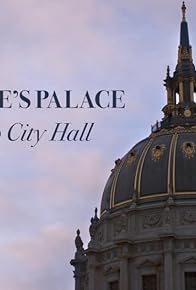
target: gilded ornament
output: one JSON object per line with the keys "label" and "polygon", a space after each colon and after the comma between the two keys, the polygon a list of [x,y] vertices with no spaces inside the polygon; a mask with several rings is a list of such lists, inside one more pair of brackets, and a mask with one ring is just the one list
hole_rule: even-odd
{"label": "gilded ornament", "polygon": [[130,165],[134,162],[136,158],[136,154],[137,154],[135,150],[131,151],[128,155],[127,162],[128,165]]}
{"label": "gilded ornament", "polygon": [[159,144],[161,145],[155,145],[157,146],[153,147],[151,152],[152,156],[152,160],[155,161],[160,160],[161,156],[163,155],[164,151],[166,148],[167,147],[163,144]]}
{"label": "gilded ornament", "polygon": [[115,221],[114,228],[114,234],[116,235],[120,235],[118,234],[125,232],[123,233],[127,232],[127,219],[125,214],[122,214],[119,218],[119,219]]}
{"label": "gilded ornament", "polygon": [[189,159],[194,157],[195,153],[195,148],[196,146],[194,142],[184,142],[181,147],[182,147],[182,151],[185,157]]}
{"label": "gilded ornament", "polygon": [[191,112],[189,108],[186,108],[184,112],[184,116],[187,117],[191,117]]}

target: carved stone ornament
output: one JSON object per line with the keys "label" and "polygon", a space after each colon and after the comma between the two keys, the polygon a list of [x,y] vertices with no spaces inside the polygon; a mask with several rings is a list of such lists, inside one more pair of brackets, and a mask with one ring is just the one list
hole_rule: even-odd
{"label": "carved stone ornament", "polygon": [[146,259],[142,261],[140,265],[137,265],[142,268],[147,267],[156,267],[157,265],[155,261],[152,261],[148,259]]}
{"label": "carved stone ornament", "polygon": [[136,154],[136,150],[132,150],[134,151],[129,152],[127,160],[127,163],[129,166],[135,161],[137,153]]}
{"label": "carved stone ornament", "polygon": [[159,144],[161,145],[157,145],[153,147],[151,152],[152,158],[152,160],[156,162],[156,161],[160,160],[161,157],[164,153],[165,148],[166,150],[166,146],[163,144]]}
{"label": "carved stone ornament", "polygon": [[189,258],[181,262],[183,264],[196,264],[196,258],[194,257],[189,257]]}
{"label": "carved stone ornament", "polygon": [[119,166],[121,162],[121,161],[120,157],[119,159],[115,160],[115,167],[112,169],[111,170],[112,173],[115,172],[115,171]]}
{"label": "carved stone ornament", "polygon": [[91,238],[92,241],[95,237],[96,231],[97,229],[97,225],[99,221],[99,219],[97,215],[97,208],[95,208],[95,213],[94,217],[91,218],[91,223],[89,229],[89,231]]}
{"label": "carved stone ornament", "polygon": [[165,226],[169,226],[171,225],[173,220],[172,211],[171,211],[169,206],[166,206],[165,210],[164,208],[163,219],[163,225]]}
{"label": "carved stone ornament", "polygon": [[102,229],[100,229],[97,233],[97,239],[99,242],[103,242],[104,238],[104,234]]}
{"label": "carved stone ornament", "polygon": [[123,232],[127,232],[127,219],[126,215],[122,214],[120,217],[120,218],[117,219],[114,224],[114,235],[116,236],[122,233]]}
{"label": "carved stone ornament", "polygon": [[92,240],[93,239],[94,239],[96,231],[97,226],[95,226],[97,225],[93,223],[93,218],[91,218],[91,224],[89,228],[89,232]]}
{"label": "carved stone ornament", "polygon": [[111,266],[106,267],[104,273],[106,275],[117,272],[119,272],[120,269],[119,266],[115,265],[111,265]]}
{"label": "carved stone ornament", "polygon": [[192,224],[196,223],[196,213],[191,211],[185,211],[182,215],[182,224]]}
{"label": "carved stone ornament", "polygon": [[191,142],[184,142],[181,147],[182,149],[182,151],[185,157],[189,159],[194,157],[195,153],[195,147],[196,147],[195,143]]}
{"label": "carved stone ornament", "polygon": [[161,220],[162,216],[157,214],[151,214],[153,215],[144,216],[143,221],[143,228],[152,228],[158,226],[162,225],[161,224]]}

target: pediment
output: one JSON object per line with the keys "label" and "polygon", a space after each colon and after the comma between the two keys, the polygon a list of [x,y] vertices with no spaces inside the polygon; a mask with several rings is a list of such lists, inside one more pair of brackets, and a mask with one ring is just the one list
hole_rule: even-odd
{"label": "pediment", "polygon": [[186,264],[196,264],[196,257],[189,257],[189,258],[181,262],[181,263]]}
{"label": "pediment", "polygon": [[152,261],[147,259],[148,260],[143,261],[139,266],[140,267],[152,267],[157,266],[157,263],[156,263]]}

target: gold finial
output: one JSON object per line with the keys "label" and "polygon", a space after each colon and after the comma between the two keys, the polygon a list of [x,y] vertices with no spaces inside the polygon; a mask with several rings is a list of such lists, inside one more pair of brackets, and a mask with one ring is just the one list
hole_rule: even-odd
{"label": "gold finial", "polygon": [[181,10],[182,8],[182,20],[185,21],[186,21],[186,8],[185,3],[183,0],[182,6]]}

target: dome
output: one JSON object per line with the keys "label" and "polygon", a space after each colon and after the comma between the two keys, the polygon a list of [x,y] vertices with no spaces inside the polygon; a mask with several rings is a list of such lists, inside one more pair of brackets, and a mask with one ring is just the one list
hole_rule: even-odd
{"label": "dome", "polygon": [[177,126],[175,129],[162,129],[157,132],[153,133],[147,138],[136,144],[123,158],[116,161],[116,165],[111,174],[106,184],[102,199],[101,208],[101,214],[112,208],[116,208],[123,205],[129,205],[136,200],[140,203],[145,202],[153,202],[168,199],[169,195],[173,195],[177,198],[184,198],[196,196],[196,149],[196,126],[188,127]]}

